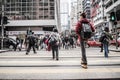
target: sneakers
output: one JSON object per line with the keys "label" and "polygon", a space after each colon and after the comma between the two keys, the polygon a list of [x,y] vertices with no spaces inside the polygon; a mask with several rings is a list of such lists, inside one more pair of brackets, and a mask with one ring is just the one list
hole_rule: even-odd
{"label": "sneakers", "polygon": [[87,69],[87,65],[85,64],[81,64],[82,68]]}
{"label": "sneakers", "polygon": [[57,58],[56,60],[58,61],[60,59]]}
{"label": "sneakers", "polygon": [[87,63],[84,63],[81,59],[81,66],[82,68],[87,69]]}
{"label": "sneakers", "polygon": [[25,54],[28,55],[28,53]]}
{"label": "sneakers", "polygon": [[34,52],[34,54],[37,54],[37,52]]}

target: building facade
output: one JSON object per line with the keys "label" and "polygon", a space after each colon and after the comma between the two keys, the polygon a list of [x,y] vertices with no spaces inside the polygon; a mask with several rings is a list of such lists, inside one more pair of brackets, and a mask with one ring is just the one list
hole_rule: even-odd
{"label": "building facade", "polygon": [[[104,29],[104,27],[109,27],[109,29],[111,32],[111,33],[115,34],[116,32],[120,33],[120,29],[119,31],[120,27],[120,15],[119,17],[120,13],[120,1],[118,0],[91,0],[91,5],[92,7],[91,12],[92,22],[93,22],[97,32],[100,34]],[[115,11],[116,15],[117,20],[116,20],[118,24],[117,25],[117,32],[116,30],[116,26],[113,24],[115,23],[110,20],[110,15],[113,11],[114,13]]]}
{"label": "building facade", "polygon": [[[52,31],[53,28],[57,28],[59,32],[61,30],[60,27],[60,17],[59,13],[60,9],[60,0],[3,0],[4,2],[4,15],[8,17],[9,21],[10,22],[6,25],[4,26],[7,28],[8,32],[12,34],[13,32],[13,34],[22,33],[26,31],[28,29],[30,29],[34,31],[35,33],[40,34],[42,33],[40,32],[47,31]],[[2,6],[0,6],[0,11],[2,11]]]}
{"label": "building facade", "polygon": [[105,7],[102,7],[105,5],[103,1],[104,0],[92,0],[91,3],[91,7],[92,5],[91,10],[91,14],[92,22],[94,25],[96,29],[96,31],[98,34],[99,35],[100,35],[104,28],[105,27],[109,26],[108,25],[108,23],[105,18],[106,16]]}
{"label": "building facade", "polygon": [[[105,11],[108,17],[106,18],[108,18],[107,21],[109,21],[109,25],[111,25],[109,27],[113,34],[117,33],[116,32],[120,34],[120,0],[104,0],[104,2],[106,6],[105,7]],[[109,17],[112,12],[115,12],[117,24],[115,27],[114,23],[110,21],[110,17]],[[119,36],[120,36],[120,35],[119,34]]]}

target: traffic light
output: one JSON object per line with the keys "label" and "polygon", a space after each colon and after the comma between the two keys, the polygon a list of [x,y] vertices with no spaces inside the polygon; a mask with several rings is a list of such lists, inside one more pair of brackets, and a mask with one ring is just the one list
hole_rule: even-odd
{"label": "traffic light", "polygon": [[3,24],[7,24],[8,23],[8,19],[5,15],[3,18]]}
{"label": "traffic light", "polygon": [[4,36],[6,36],[7,28],[4,28]]}
{"label": "traffic light", "polygon": [[114,21],[112,22],[116,21],[116,17],[115,12],[111,12],[110,15],[110,21]]}

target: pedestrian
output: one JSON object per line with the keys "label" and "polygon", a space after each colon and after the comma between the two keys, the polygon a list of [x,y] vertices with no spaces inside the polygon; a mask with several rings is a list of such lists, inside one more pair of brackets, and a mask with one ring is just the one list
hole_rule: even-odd
{"label": "pedestrian", "polygon": [[62,46],[64,50],[65,44],[65,37],[62,36],[61,41],[62,39]]}
{"label": "pedestrian", "polygon": [[65,42],[65,49],[69,49],[69,36],[67,34],[64,40]]}
{"label": "pedestrian", "polygon": [[59,60],[59,37],[55,34],[53,34],[50,36],[49,43],[52,50],[52,58],[55,59],[56,57],[56,60]]}
{"label": "pedestrian", "polygon": [[28,38],[27,40],[28,36],[29,35],[25,35],[24,43],[25,49],[26,51],[28,48]]}
{"label": "pedestrian", "polygon": [[109,29],[110,28],[106,27],[105,26],[104,31],[101,36],[101,41],[103,45],[104,51],[104,56],[107,58],[108,57],[109,49],[108,50],[109,45],[109,41],[113,39],[111,34],[109,33]]}
{"label": "pedestrian", "polygon": [[20,39],[18,35],[16,38],[16,51],[18,47],[19,51],[21,51],[21,48]]}
{"label": "pedestrian", "polygon": [[100,52],[103,52],[103,46],[102,37],[102,33],[99,39],[99,43],[100,41],[101,43],[100,49],[101,48]]}
{"label": "pedestrian", "polygon": [[103,52],[103,43],[101,41],[101,48],[100,52]]}
{"label": "pedestrian", "polygon": [[28,38],[28,46],[26,54],[27,56],[29,52],[30,52],[30,51],[32,47],[35,54],[36,52],[35,48],[36,40],[36,39],[33,32],[32,33],[32,34],[28,36],[27,40]]}
{"label": "pedestrian", "polygon": [[[92,25],[86,18],[86,14],[84,13],[83,12],[80,16],[80,20],[78,22],[76,26],[76,32],[80,41],[81,47],[82,56],[81,61],[81,66],[86,69],[87,69],[87,61],[86,54],[85,45],[85,41],[86,41],[92,36],[92,32],[93,32],[95,31],[94,27]],[[89,29],[88,31],[91,31],[91,32],[88,32],[88,35],[87,32],[86,33],[84,32],[88,30],[84,30],[87,29],[89,28],[85,28],[88,27],[90,28]]]}
{"label": "pedestrian", "polygon": [[69,39],[70,47],[70,48],[74,48],[73,44],[74,44],[73,36],[72,38],[71,35]]}

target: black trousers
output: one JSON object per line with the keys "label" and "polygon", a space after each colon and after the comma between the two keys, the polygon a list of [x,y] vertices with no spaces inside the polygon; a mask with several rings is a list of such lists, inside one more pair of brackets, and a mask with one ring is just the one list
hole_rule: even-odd
{"label": "black trousers", "polygon": [[81,42],[81,48],[82,58],[82,62],[80,63],[85,64],[87,65],[87,61],[86,52],[85,45],[85,41],[81,39],[80,44]]}
{"label": "black trousers", "polygon": [[52,52],[53,60],[56,56],[56,60],[60,59],[59,58],[59,56],[58,47],[52,47]]}
{"label": "black trousers", "polygon": [[35,54],[36,53],[35,46],[36,45],[29,45],[31,44],[28,45],[27,53],[27,55],[30,51],[32,47]]}

